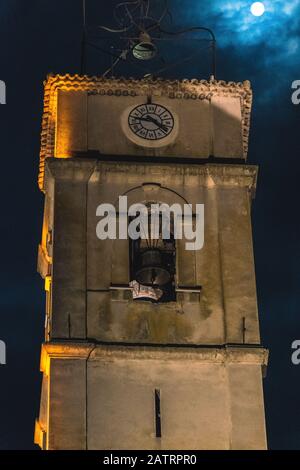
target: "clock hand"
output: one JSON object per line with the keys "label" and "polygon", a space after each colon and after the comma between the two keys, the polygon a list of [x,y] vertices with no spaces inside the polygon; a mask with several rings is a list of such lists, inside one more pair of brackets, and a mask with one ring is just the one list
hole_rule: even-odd
{"label": "clock hand", "polygon": [[169,131],[168,130],[168,128],[162,124],[160,123],[155,119],[150,116],[148,116],[144,118],[134,118],[138,121],[152,122],[152,123],[156,124],[159,128],[165,132]]}
{"label": "clock hand", "polygon": [[168,128],[154,118],[148,115],[146,116],[148,117],[146,117],[148,121],[155,123],[158,127],[165,131],[169,130],[168,129]]}

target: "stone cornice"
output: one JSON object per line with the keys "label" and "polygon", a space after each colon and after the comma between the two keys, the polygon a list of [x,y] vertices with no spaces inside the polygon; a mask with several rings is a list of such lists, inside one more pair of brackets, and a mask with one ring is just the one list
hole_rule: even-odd
{"label": "stone cornice", "polygon": [[73,158],[71,159],[58,159],[54,158],[47,161],[46,166],[46,178],[52,177],[65,180],[70,179],[74,181],[86,181],[89,176],[95,181],[109,181],[109,177],[113,180],[116,173],[123,174],[130,173],[132,185],[141,183],[141,176],[145,176],[146,180],[151,180],[159,183],[163,182],[165,178],[172,176],[174,183],[177,178],[179,183],[185,179],[190,178],[189,185],[202,186],[212,189],[216,187],[247,187],[254,197],[257,181],[258,167],[254,165],[216,164],[189,165],[181,164],[171,164],[153,163],[103,162],[96,159]]}
{"label": "stone cornice", "polygon": [[158,360],[162,362],[171,361],[191,361],[199,363],[232,364],[253,364],[266,366],[268,362],[268,351],[259,345],[227,345],[219,347],[209,346],[190,346],[186,347],[174,346],[167,346],[121,345],[111,345],[77,342],[67,342],[60,341],[42,344],[41,365],[41,371],[48,373],[50,359],[83,359],[92,361],[103,360],[112,362],[116,360],[130,360],[134,361],[145,360]]}
{"label": "stone cornice", "polygon": [[44,185],[44,180],[45,160],[49,157],[53,157],[54,153],[57,100],[57,94],[58,90],[75,91],[85,91],[92,94],[123,96],[129,95],[133,96],[140,95],[147,95],[151,93],[155,96],[167,96],[173,99],[193,99],[191,100],[203,99],[210,100],[213,95],[237,97],[241,99],[242,107],[244,154],[247,155],[250,123],[250,118],[252,102],[252,93],[250,82],[246,81],[242,83],[229,82],[212,80],[210,81],[193,79],[191,80],[167,80],[159,79],[153,80],[145,79],[137,80],[133,78],[103,78],[105,77],[70,75],[68,74],[63,76],[59,75],[49,76],[47,80],[44,84],[44,110],[42,122],[39,176],[38,180],[40,188],[43,189]]}
{"label": "stone cornice", "polygon": [[46,163],[45,171],[46,175],[46,181],[49,177],[58,180],[71,180],[74,182],[87,182],[90,178],[96,168],[97,162],[92,159],[80,159],[74,158],[70,159],[59,159],[55,158],[53,159],[49,159]]}
{"label": "stone cornice", "polygon": [[254,364],[267,366],[268,360],[268,351],[261,347],[236,347],[232,346],[216,347],[176,347],[165,346],[161,347],[129,346],[102,346],[97,345],[92,351],[89,357],[90,360],[98,360],[105,359],[111,361],[123,359],[126,360],[140,360],[142,359],[166,361],[195,361],[199,363],[210,363],[231,364],[235,363],[246,364]]}

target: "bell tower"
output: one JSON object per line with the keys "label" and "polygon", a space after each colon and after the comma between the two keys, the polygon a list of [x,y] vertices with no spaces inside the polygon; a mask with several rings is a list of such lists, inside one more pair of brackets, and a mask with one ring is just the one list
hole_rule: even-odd
{"label": "bell tower", "polygon": [[[106,79],[67,75],[49,77],[46,83],[39,183],[45,194],[43,234],[39,250],[38,270],[45,279],[46,296],[46,336],[41,355],[43,378],[40,416],[36,426],[36,441],[45,449],[263,449],[266,445],[262,383],[262,372],[267,360],[267,354],[260,344],[253,256],[250,211],[256,185],[257,167],[245,164],[252,94],[249,83],[227,83],[219,81],[187,81]],[[204,205],[204,244],[201,250],[186,250],[186,240],[170,238],[168,246],[149,251],[148,240],[112,239],[100,240],[97,236],[98,208],[101,203],[114,205],[118,219],[119,196],[126,196],[128,206],[139,203],[151,203]],[[160,139],[148,140],[147,126],[137,125],[131,116],[156,115],[161,109],[173,130]],[[157,277],[156,288],[150,288],[151,276]]]}
{"label": "bell tower", "polygon": [[[256,190],[257,167],[246,163],[252,98],[250,82],[239,83],[210,80],[125,79],[76,75],[48,76],[45,86],[40,162],[39,185],[45,196],[43,229],[38,258],[38,271],[45,280],[46,300],[45,338],[41,352],[42,386],[40,412],[35,429],[35,441],[43,449],[200,449],[266,449],[266,438],[262,378],[267,364],[267,351],[261,346],[257,306],[251,223],[251,203]],[[122,226],[127,228],[135,217],[127,209],[143,203],[149,217],[154,203],[171,209],[169,237],[163,235],[161,219],[157,219],[157,237],[150,231],[137,239],[120,235]],[[194,249],[186,249],[190,240],[188,228],[198,235],[196,205],[202,206],[203,241]],[[104,217],[114,209],[115,237],[106,237],[100,234]],[[182,218],[183,236],[176,238],[174,207],[182,214],[187,206],[193,210],[190,219]],[[149,40],[145,36],[134,47],[134,54],[149,53]],[[151,41],[151,55],[155,49]]]}

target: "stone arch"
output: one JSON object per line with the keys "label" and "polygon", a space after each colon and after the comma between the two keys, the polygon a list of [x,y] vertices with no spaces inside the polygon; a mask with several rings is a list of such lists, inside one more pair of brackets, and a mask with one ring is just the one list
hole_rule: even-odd
{"label": "stone arch", "polygon": [[[187,200],[181,195],[175,191],[160,184],[151,182],[146,182],[139,186],[131,188],[121,195],[128,197],[127,201],[128,207],[137,203],[165,203],[169,205],[178,204],[183,209],[184,204],[189,204]],[[196,256],[195,252],[185,250],[186,239],[176,240],[176,282],[177,286],[194,286],[197,284],[196,267]],[[113,240],[112,251],[111,277],[113,284],[128,284],[129,280],[129,240],[121,240],[117,239]],[[118,199],[113,206],[118,207]]]}
{"label": "stone arch", "polygon": [[[128,206],[129,206],[135,203],[147,203],[152,202],[171,204],[177,203],[181,205],[188,204],[188,201],[181,195],[175,191],[158,183],[150,182],[146,182],[139,186],[132,188],[123,193],[121,196],[127,196],[128,200]],[[118,203],[116,200],[114,206],[116,207]]]}

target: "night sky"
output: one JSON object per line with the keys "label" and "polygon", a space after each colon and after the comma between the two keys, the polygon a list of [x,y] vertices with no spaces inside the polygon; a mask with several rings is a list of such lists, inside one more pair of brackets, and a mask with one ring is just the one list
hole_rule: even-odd
{"label": "night sky", "polygon": [[[270,362],[267,377],[264,381],[268,440],[270,449],[300,449],[300,367],[291,363],[291,343],[300,337],[300,226],[299,218],[300,184],[300,106],[291,104],[292,82],[300,78],[300,0],[265,0],[266,13],[261,17],[254,17],[250,12],[251,0],[170,0],[174,28],[201,25],[213,28],[218,40],[218,78],[235,81],[250,80],[254,91],[254,103],[248,163],[260,166],[257,195],[253,205],[253,227],[259,309],[263,345],[270,349]],[[0,106],[1,192],[1,295],[0,337],[7,345],[7,365],[0,365],[0,449],[34,449],[33,439],[34,421],[38,414],[40,390],[39,354],[44,332],[44,299],[43,282],[36,272],[37,250],[42,228],[43,196],[38,190],[37,181],[43,96],[43,81],[48,73],[78,73],[80,68],[82,19],[81,0],[0,0],[0,79],[5,81],[7,89],[7,104]],[[95,24],[114,25],[111,8],[117,1],[103,0],[88,0],[88,19]],[[87,73],[102,75],[107,66],[107,58],[97,53],[88,57]],[[195,64],[191,67],[185,64],[179,73],[187,78],[208,78],[201,75]],[[128,69],[128,76],[134,75],[134,70]]]}

